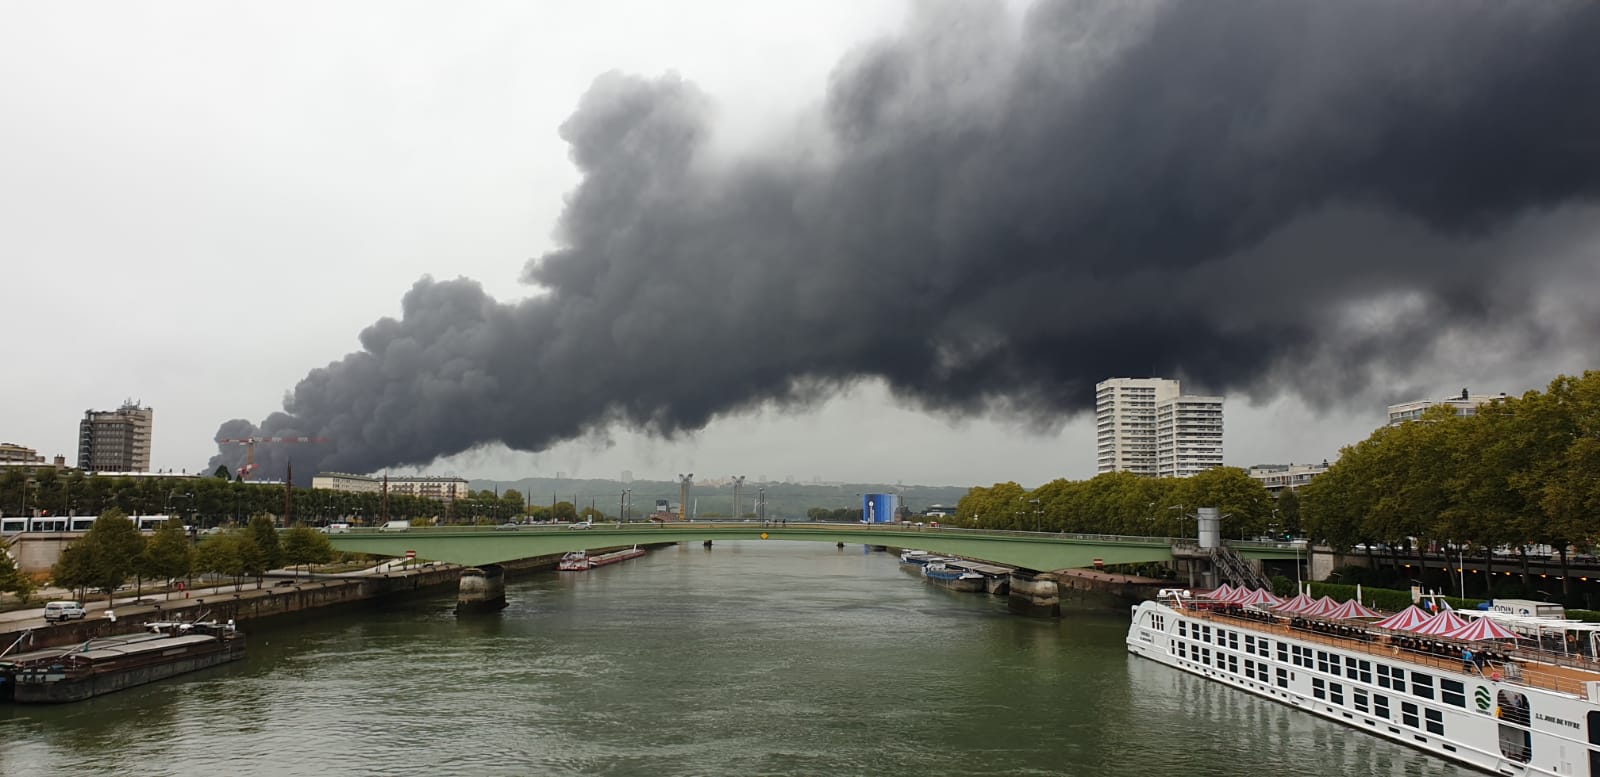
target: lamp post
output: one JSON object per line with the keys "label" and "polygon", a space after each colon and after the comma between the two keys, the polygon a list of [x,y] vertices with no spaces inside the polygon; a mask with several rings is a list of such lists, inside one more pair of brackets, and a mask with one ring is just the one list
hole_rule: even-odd
{"label": "lamp post", "polygon": [[1041,529],[1041,500],[1037,498],[1034,498],[1029,500],[1034,506],[1033,512],[1035,519],[1035,532],[1039,532]]}

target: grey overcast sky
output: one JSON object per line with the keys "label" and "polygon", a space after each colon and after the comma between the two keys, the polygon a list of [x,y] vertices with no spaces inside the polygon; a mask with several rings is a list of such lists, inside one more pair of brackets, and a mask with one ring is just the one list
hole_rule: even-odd
{"label": "grey overcast sky", "polygon": [[1384,404],[1456,393],[1519,393],[1594,366],[1600,269],[1599,144],[1595,6],[1543,3],[799,2],[12,3],[0,5],[0,291],[7,333],[0,383],[0,439],[75,459],[77,420],[132,398],[155,408],[154,468],[205,468],[224,422],[242,418],[272,434],[329,434],[338,450],[296,464],[499,478],[703,475],[944,484],[1036,483],[1093,475],[1092,383],[1106,376],[1182,376],[1189,391],[1226,394],[1226,460],[1231,464],[1321,461],[1382,423]]}

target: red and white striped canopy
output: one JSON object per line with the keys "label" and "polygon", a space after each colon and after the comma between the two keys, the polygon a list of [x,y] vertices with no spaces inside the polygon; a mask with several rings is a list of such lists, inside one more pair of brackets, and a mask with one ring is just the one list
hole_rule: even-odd
{"label": "red and white striped canopy", "polygon": [[1464,641],[1491,641],[1516,639],[1520,636],[1486,617],[1479,617],[1461,629],[1449,634],[1451,638]]}
{"label": "red and white striped canopy", "polygon": [[1275,607],[1282,604],[1284,600],[1268,591],[1264,589],[1256,589],[1251,592],[1247,598],[1239,603],[1248,606]]}
{"label": "red and white striped canopy", "polygon": [[1381,617],[1378,613],[1364,606],[1358,601],[1352,599],[1341,604],[1334,610],[1328,613],[1323,617],[1335,619],[1376,618]]}
{"label": "red and white striped canopy", "polygon": [[1310,596],[1303,592],[1296,596],[1276,606],[1275,609],[1285,612],[1301,613],[1306,611],[1307,608],[1314,606],[1315,602]]}
{"label": "red and white striped canopy", "polygon": [[1374,624],[1375,627],[1401,631],[1413,631],[1429,621],[1431,616],[1425,611],[1415,605],[1411,605],[1404,610]]}
{"label": "red and white striped canopy", "polygon": [[1460,630],[1470,624],[1450,610],[1442,610],[1431,618],[1428,622],[1415,629],[1416,633],[1420,634],[1438,636],[1448,636],[1452,633]]}
{"label": "red and white striped canopy", "polygon": [[1338,603],[1330,597],[1325,595],[1325,596],[1312,602],[1310,606],[1300,611],[1306,615],[1316,617],[1326,617],[1334,610],[1338,608]]}
{"label": "red and white striped canopy", "polygon": [[1228,583],[1223,583],[1222,585],[1208,593],[1206,597],[1219,601],[1229,601],[1235,590]]}

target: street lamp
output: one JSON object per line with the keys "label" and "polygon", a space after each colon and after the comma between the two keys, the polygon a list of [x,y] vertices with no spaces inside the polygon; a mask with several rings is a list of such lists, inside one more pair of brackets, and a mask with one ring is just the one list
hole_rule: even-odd
{"label": "street lamp", "polygon": [[1039,532],[1041,528],[1041,500],[1037,498],[1035,498],[1028,500],[1034,505],[1035,527],[1035,531]]}

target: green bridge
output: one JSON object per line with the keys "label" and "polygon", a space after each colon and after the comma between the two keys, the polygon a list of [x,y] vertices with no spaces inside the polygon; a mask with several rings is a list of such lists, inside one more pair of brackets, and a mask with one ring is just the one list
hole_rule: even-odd
{"label": "green bridge", "polygon": [[[421,560],[476,566],[582,550],[662,543],[718,541],[798,541],[877,545],[912,548],[1038,571],[1122,564],[1173,561],[1175,546],[1194,545],[1192,539],[999,531],[904,525],[824,524],[802,523],[785,526],[764,526],[758,523],[598,524],[577,530],[569,526],[523,526],[510,530],[494,527],[413,528],[403,531],[356,529],[328,537],[336,550],[392,557],[414,556]],[[1295,547],[1287,543],[1232,542],[1228,545],[1245,558],[1265,560],[1295,560]]]}

